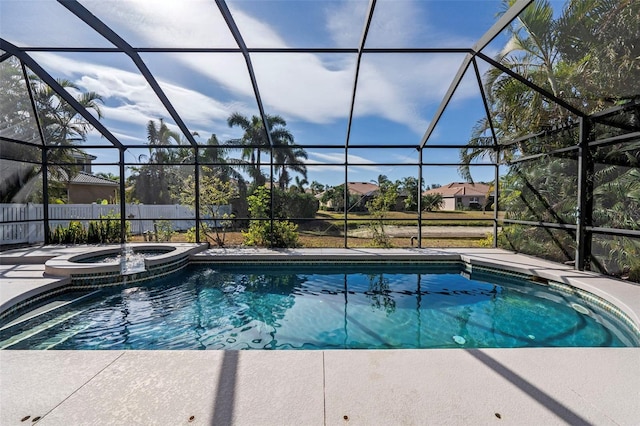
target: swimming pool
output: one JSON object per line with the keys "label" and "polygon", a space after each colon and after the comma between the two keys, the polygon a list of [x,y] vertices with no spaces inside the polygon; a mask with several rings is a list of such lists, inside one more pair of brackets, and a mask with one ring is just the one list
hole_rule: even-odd
{"label": "swimming pool", "polygon": [[0,332],[0,348],[11,349],[332,349],[533,347],[550,346],[639,346],[637,334],[615,315],[579,295],[529,281],[522,277],[488,271],[474,271],[470,278],[462,262],[431,264],[410,262],[393,264],[361,263],[336,265],[322,264],[191,265],[179,272],[142,284],[106,288],[89,294],[81,300],[23,321],[8,323]]}

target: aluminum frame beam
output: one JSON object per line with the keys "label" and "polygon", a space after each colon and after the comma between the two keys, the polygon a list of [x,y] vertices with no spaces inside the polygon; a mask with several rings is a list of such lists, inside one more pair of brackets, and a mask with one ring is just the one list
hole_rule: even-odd
{"label": "aluminum frame beam", "polygon": [[358,50],[354,80],[350,105],[350,109],[347,127],[347,132],[345,142],[345,148],[349,147],[349,144],[353,119],[353,114],[355,106],[355,102],[357,91],[361,61],[372,19],[376,4],[376,0],[370,0],[369,3],[367,15],[367,19],[364,26]]}
{"label": "aluminum frame beam", "polygon": [[249,51],[236,23],[225,1],[223,0],[216,0],[216,3],[231,33],[239,47],[242,54],[243,54],[251,82],[257,104],[270,147],[274,146],[269,126],[263,104],[260,94],[259,89],[252,64]]}
{"label": "aluminum frame beam", "polygon": [[[252,53],[335,53],[354,54],[358,53],[358,48],[306,47],[247,47],[247,52]],[[243,53],[242,49],[238,48],[220,47],[205,48],[199,47],[164,47],[160,48],[154,47],[131,47],[135,52],[142,53]],[[453,48],[365,48],[361,49],[363,53],[469,53],[473,54],[475,52],[470,48],[461,47]],[[49,52],[86,53],[121,53],[121,49],[110,47],[48,47],[44,46],[38,47],[29,46],[19,47],[24,51]]]}
{"label": "aluminum frame beam", "polygon": [[115,146],[119,148],[124,148],[124,145],[97,119],[70,94],[46,71],[32,58],[27,54],[12,44],[1,38],[0,39],[0,45],[2,49],[14,55],[42,80],[48,85],[63,99],[98,131]]}
{"label": "aluminum frame beam", "polygon": [[513,78],[514,78],[531,89],[541,94],[548,99],[561,106],[579,117],[587,117],[587,114],[554,95],[550,92],[540,87],[518,74],[514,72],[497,61],[480,52],[479,51],[476,55],[491,65],[499,69]]}
{"label": "aluminum frame beam", "polygon": [[59,3],[84,22],[128,56],[130,57],[174,121],[178,126],[185,137],[193,147],[198,145],[195,139],[167,97],[157,81],[140,56],[131,45],[130,45],[109,27],[82,5],[75,0],[58,0]]}
{"label": "aluminum frame beam", "polygon": [[356,66],[352,90],[347,128],[344,147],[344,186],[343,190],[344,214],[344,225],[343,229],[344,235],[344,247],[348,248],[348,202],[349,198],[348,181],[348,168],[349,164],[348,157],[348,152],[352,126],[353,122],[353,116],[357,91],[361,61],[372,19],[376,4],[376,0],[369,0],[367,16],[361,37],[359,46],[357,52]]}
{"label": "aluminum frame beam", "polygon": [[532,0],[518,0],[515,4],[508,9],[501,17],[476,43],[472,48],[473,53],[468,53],[464,59],[456,75],[450,85],[426,131],[420,143],[420,147],[423,148],[432,134],[436,126],[462,80],[473,58],[491,42],[501,32],[527,7],[534,1]]}

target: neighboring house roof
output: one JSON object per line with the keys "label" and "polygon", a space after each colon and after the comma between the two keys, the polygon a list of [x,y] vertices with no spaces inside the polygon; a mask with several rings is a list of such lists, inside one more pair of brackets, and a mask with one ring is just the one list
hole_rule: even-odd
{"label": "neighboring house roof", "polygon": [[[90,185],[119,186],[118,182],[114,182],[114,181],[97,176],[84,172],[79,172],[74,175],[69,183],[71,184]],[[49,179],[63,182],[67,181],[67,176],[65,170],[58,170],[58,176],[53,176],[49,172]]]}
{"label": "neighboring house roof", "polygon": [[444,186],[425,191],[424,194],[433,194],[437,193],[442,195],[445,198],[460,196],[486,196],[490,189],[490,185],[479,183],[474,184],[465,182],[453,182]]}
{"label": "neighboring house roof", "polygon": [[89,154],[85,152],[71,152],[70,155],[73,158],[79,160],[88,161],[92,161],[97,159],[97,157],[93,155]]}
{"label": "neighboring house roof", "polygon": [[373,195],[379,189],[378,185],[372,183],[366,182],[348,182],[347,186],[350,193],[353,193],[363,195]]}
{"label": "neighboring house roof", "polygon": [[[350,193],[351,194],[363,196],[370,196],[375,195],[379,188],[376,184],[365,182],[348,182],[347,186]],[[326,192],[326,190],[314,196],[318,199],[321,199]]]}
{"label": "neighboring house roof", "polygon": [[71,181],[72,184],[86,184],[97,185],[118,186],[118,182],[114,182],[114,181],[97,176],[83,172],[80,172],[74,176]]}

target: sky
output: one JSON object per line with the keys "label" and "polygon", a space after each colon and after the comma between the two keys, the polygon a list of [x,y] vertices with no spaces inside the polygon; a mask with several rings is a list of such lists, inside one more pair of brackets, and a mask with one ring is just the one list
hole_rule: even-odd
{"label": "sky", "polygon": [[[361,149],[357,145],[418,145],[465,55],[461,54],[408,54],[370,53],[362,55],[348,154],[350,162],[359,163],[349,168],[348,181],[372,181],[382,173],[393,180],[417,175],[417,166],[387,166],[378,164],[417,162],[417,149]],[[357,59],[357,54],[317,53],[251,53],[251,59],[265,113],[283,116],[298,145],[333,144],[335,149],[307,149],[308,180],[334,185],[344,182],[344,151]],[[213,132],[222,141],[240,137],[240,129],[228,127],[226,120],[234,111],[249,116],[259,113],[244,57],[237,53],[179,53],[153,52],[140,55],[169,99],[199,143],[205,143]],[[94,91],[102,95],[101,122],[124,144],[145,144],[147,122],[162,118],[174,131],[179,129],[129,57],[123,53],[33,52],[29,53],[52,76],[73,81],[81,92]],[[248,47],[359,47],[368,6],[367,1],[263,0],[231,0],[226,2]],[[81,4],[134,47],[238,47],[213,0],[150,1],[80,0]],[[502,8],[500,0],[447,1],[378,0],[365,47],[371,48],[470,47],[492,26]],[[0,35],[17,46],[62,47],[114,47],[54,0],[0,0]],[[484,115],[479,89],[470,68],[430,140],[430,144],[466,144],[474,123]],[[424,168],[426,184],[461,181],[455,166]],[[443,163],[458,162],[458,149],[433,149],[424,151],[424,161]],[[117,150],[87,149],[99,158],[94,162],[117,162]],[[474,180],[493,180],[493,167],[473,167]],[[485,51],[492,56],[504,46],[507,38],[500,36]],[[86,144],[110,145],[96,130],[91,132]],[[148,150],[128,149],[125,161],[135,161]],[[117,167],[96,165],[93,172],[106,171],[117,173]],[[328,161],[336,166],[317,166]],[[480,62],[481,71],[488,69]]]}

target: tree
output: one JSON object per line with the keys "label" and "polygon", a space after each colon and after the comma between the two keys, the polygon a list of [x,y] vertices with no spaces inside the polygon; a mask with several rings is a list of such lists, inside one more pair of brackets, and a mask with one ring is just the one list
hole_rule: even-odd
{"label": "tree", "polygon": [[278,185],[280,189],[284,190],[286,189],[291,178],[288,169],[292,170],[302,175],[304,181],[306,182],[307,174],[306,166],[303,160],[309,158],[306,152],[303,148],[287,143],[283,144],[277,144],[278,148],[274,150],[274,169],[279,176],[278,179]]}
{"label": "tree", "polygon": [[135,170],[133,197],[144,204],[173,204],[178,198],[170,189],[179,183],[178,168],[171,163],[179,163],[181,159],[175,148],[165,148],[169,146],[181,144],[180,134],[171,130],[161,118],[158,123],[150,119],[147,125],[147,135],[149,155],[140,157],[140,161],[146,159],[148,162]]}
{"label": "tree", "polygon": [[119,182],[120,178],[116,175],[110,172],[99,172],[95,174],[95,175],[104,179],[110,180],[114,182]]}
{"label": "tree", "polygon": [[325,191],[326,187],[322,184],[315,180],[311,182],[310,186],[311,192],[315,195],[319,194]]}
{"label": "tree", "polygon": [[[85,141],[88,133],[92,127],[89,122],[76,111],[59,95],[49,86],[33,74],[28,74],[28,83],[24,80],[21,62],[11,57],[0,64],[0,77],[3,100],[0,107],[0,117],[5,128],[11,129],[13,138],[38,143],[39,138],[35,119],[39,120],[44,139],[43,143],[52,149],[48,150],[47,161],[49,165],[47,171],[50,177],[50,196],[62,199],[66,198],[69,182],[80,168],[69,163],[75,163],[74,153],[81,152],[77,143]],[[0,200],[5,201],[16,201],[17,196],[22,201],[30,199],[34,194],[24,194],[25,191],[34,191],[37,186],[27,184],[43,171],[41,167],[29,164],[16,168],[14,173],[3,178],[4,182],[0,187]],[[26,146],[21,146],[11,143],[4,143],[2,157],[6,159],[40,161],[39,152]],[[99,119],[103,116],[100,107],[102,97],[94,92],[82,92],[74,97],[87,110],[95,112]],[[79,87],[69,80],[57,79],[58,84],[66,90],[74,92],[79,91]],[[30,88],[38,117],[33,115],[28,92]],[[61,187],[56,192],[56,182],[62,183]]]}
{"label": "tree", "polygon": [[640,3],[635,0],[608,1],[602,0],[583,0],[570,2],[563,14],[557,22],[557,46],[563,62],[571,64],[571,73],[568,78],[576,93],[580,95],[580,102],[591,112],[638,97],[640,84],[640,22]]}
{"label": "tree", "polygon": [[[497,58],[503,65],[577,108],[590,114],[615,104],[624,104],[640,96],[637,89],[640,78],[640,5],[637,1],[582,0],[570,2],[555,18],[548,1],[537,1],[524,11],[510,28],[511,39]],[[500,70],[491,68],[485,75],[485,90],[498,142],[516,140],[520,142],[500,146],[498,159],[486,118],[479,120],[473,130],[468,148],[461,150],[461,160],[467,164],[460,168],[461,175],[470,180],[469,163],[486,156],[495,161],[506,163],[516,155],[543,154],[562,147],[575,146],[578,140],[575,122],[569,112]],[[577,201],[576,161],[572,154],[543,156],[536,160],[511,165],[500,186],[500,206],[508,211],[508,218],[520,220],[575,224]],[[640,206],[631,194],[635,193],[631,182],[638,181],[632,170],[638,166],[638,147],[630,143],[590,152],[596,170],[587,177],[593,188],[593,219],[596,226],[634,228],[638,220],[630,212],[639,210]],[[513,249],[561,261],[573,260],[575,249],[575,232],[512,225],[504,228],[498,242]],[[593,238],[591,252],[601,259],[592,258],[593,266],[604,271],[632,269],[635,262],[626,259],[640,258],[640,248],[617,237]],[[611,126],[593,125],[589,137],[596,139],[613,136],[638,127],[631,115],[622,113],[620,117],[607,119]],[[539,134],[530,138],[522,136]]]}
{"label": "tree", "polygon": [[[202,166],[202,173],[200,177],[199,193],[200,197],[200,209],[203,219],[201,223],[201,231],[218,246],[222,248],[225,244],[226,232],[231,225],[231,220],[234,216],[228,209],[234,199],[238,197],[238,192],[236,187],[229,181],[224,181],[206,166]],[[174,189],[178,192],[181,203],[191,206],[195,206],[195,177],[191,175],[181,182]]]}
{"label": "tree", "polygon": [[251,218],[256,220],[252,220],[248,230],[243,233],[243,241],[245,245],[254,246],[283,247],[295,247],[299,244],[298,239],[297,225],[287,220],[263,220],[269,218],[274,218],[279,217],[278,213],[270,211],[270,190],[263,186],[258,186],[253,194],[248,197],[249,211]]}
{"label": "tree", "polygon": [[[228,118],[227,122],[230,127],[240,127],[244,132],[239,142],[247,147],[242,150],[242,158],[249,160],[251,166],[248,172],[257,186],[263,185],[266,179],[261,169],[262,165],[261,154],[270,152],[269,140],[262,119],[254,115],[250,119],[238,113],[234,113]],[[267,126],[270,130],[271,140],[279,148],[274,149],[274,163],[280,163],[275,167],[279,174],[278,182],[280,187],[284,189],[288,183],[289,176],[287,171],[288,167],[300,173],[306,178],[306,168],[299,158],[306,158],[306,152],[300,147],[295,145],[293,136],[286,127],[286,121],[279,115],[266,115]]]}
{"label": "tree", "polygon": [[418,179],[414,177],[405,177],[400,181],[399,186],[399,190],[405,195],[404,204],[405,210],[412,211],[416,211],[418,206],[418,198],[422,192],[418,184]]}
{"label": "tree", "polygon": [[301,180],[299,176],[295,176],[295,186],[294,186],[290,189],[301,193],[305,193],[306,191],[305,186],[309,183],[307,179],[303,177]]}
{"label": "tree", "polygon": [[[513,71],[556,96],[562,92],[570,93],[571,89],[564,75],[569,70],[559,65],[557,42],[557,25],[553,18],[553,9],[547,0],[538,0],[525,9],[507,29],[510,38],[504,48],[495,59],[507,68]],[[498,141],[515,139],[543,128],[566,125],[570,117],[565,109],[543,97],[540,93],[531,89],[498,68],[489,68],[484,77],[485,91],[491,112],[493,127]],[[460,160],[463,165],[458,168],[461,176],[469,182],[473,182],[469,167],[472,162],[488,157],[493,162],[506,162],[513,158],[515,153],[524,154],[530,153],[531,148],[540,149],[537,145],[515,144],[501,147],[499,151],[495,150],[489,122],[486,117],[479,120],[474,127],[467,148],[463,148],[460,153]],[[516,0],[506,0],[503,4],[505,10],[514,4]]]}
{"label": "tree", "polygon": [[[346,185],[342,184],[334,187],[327,187],[325,191],[322,194],[320,201],[326,206],[328,206],[335,211],[345,211],[345,202],[344,198],[345,186]],[[346,204],[346,209],[350,211],[360,200],[360,197],[354,194],[348,193],[348,201]]]}
{"label": "tree", "polygon": [[444,204],[444,200],[442,194],[438,193],[431,193],[429,194],[425,194],[422,199],[422,206],[424,211],[431,212],[435,210],[439,210]]}
{"label": "tree", "polygon": [[379,188],[377,194],[370,200],[366,203],[366,207],[371,215],[375,220],[371,222],[369,226],[373,235],[373,242],[376,246],[391,247],[390,237],[386,234],[384,222],[388,212],[394,208],[398,195],[399,182],[392,183],[385,175],[379,175],[378,180],[378,184]]}

